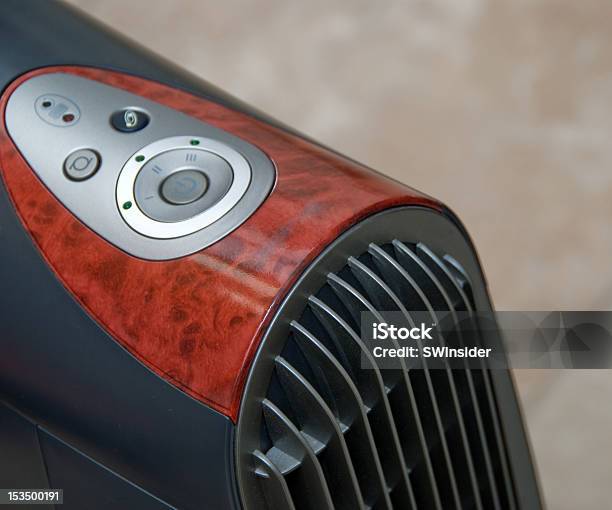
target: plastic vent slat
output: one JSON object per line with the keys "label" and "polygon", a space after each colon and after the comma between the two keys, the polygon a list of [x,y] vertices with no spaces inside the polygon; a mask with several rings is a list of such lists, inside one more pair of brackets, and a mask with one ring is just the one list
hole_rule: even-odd
{"label": "plastic vent slat", "polygon": [[357,389],[347,373],[330,351],[305,328],[294,320],[291,325],[294,337],[320,384],[324,382],[330,389],[328,398],[334,400],[326,402],[331,409],[337,409],[336,419],[341,423],[344,430],[345,438],[366,506],[374,508],[392,508],[381,465],[368,420],[364,411],[364,406]]}
{"label": "plastic vent slat", "polygon": [[[328,486],[320,464],[314,452],[296,427],[282,411],[266,398],[262,403],[263,417],[274,447],[265,454],[285,477],[286,482],[297,510],[306,509],[319,510],[323,509],[330,510],[334,508],[331,499]],[[284,468],[274,457],[281,458],[278,453],[296,460],[296,467],[290,471]]]}
{"label": "plastic vent slat", "polygon": [[[465,372],[473,407],[473,412],[466,412],[466,420],[470,426],[471,434],[476,437],[472,443],[476,450],[475,454],[476,460],[484,469],[484,473],[479,473],[478,478],[480,483],[483,487],[485,475],[489,487],[488,500],[482,503],[487,507],[501,510],[501,505],[489,450],[489,446],[485,429],[483,422],[480,403],[483,391],[482,382],[484,363],[480,360],[481,370],[470,370],[467,366]],[[430,282],[428,296],[433,296],[431,300],[436,302],[436,309],[449,311],[453,322],[453,330],[457,332],[460,344],[465,345],[462,332],[455,309],[453,300],[438,277],[439,275],[446,284],[450,283],[446,274],[436,275],[436,262],[426,255],[421,259],[408,247],[398,240],[394,240],[393,245],[396,256],[407,271],[423,270],[424,280]],[[426,258],[435,266],[430,269]],[[487,491],[482,491],[486,496]]]}
{"label": "plastic vent slat", "polygon": [[437,311],[449,311],[454,312],[454,306],[448,295],[439,281],[424,261],[419,258],[411,249],[399,240],[394,240],[392,244],[395,256],[402,267],[418,281],[433,309]]}
{"label": "plastic vent slat", "polygon": [[267,504],[269,508],[281,508],[289,510],[296,510],[287,484],[283,476],[270,459],[264,454],[257,449],[253,454],[255,470],[256,475],[263,487],[263,491]]}
{"label": "plastic vent slat", "polygon": [[343,435],[333,415],[319,394],[294,366],[280,356],[276,360],[276,369],[280,382],[288,397],[299,424],[300,430],[310,444],[322,443],[325,447],[317,451],[331,489],[332,499],[336,508],[341,509],[351,509],[364,508],[364,504],[353,466],[351,462]]}
{"label": "plastic vent slat", "polygon": [[[502,486],[505,490],[505,501],[511,510],[516,510],[513,486],[509,471],[504,443],[492,386],[490,381],[488,369],[485,363],[481,360],[481,381],[485,390],[487,406],[482,407],[483,421],[490,426],[485,427],[489,443],[497,446],[488,450],[491,456],[495,455],[501,474]],[[445,284],[445,288],[458,304],[458,309],[467,312],[471,315],[474,311],[470,300],[444,261],[423,244],[419,242],[416,246],[418,256],[423,260],[437,277]],[[477,344],[482,344],[477,337]],[[471,330],[476,329],[472,323]],[[501,489],[499,481],[496,486]]]}
{"label": "plastic vent slat", "polygon": [[[386,390],[380,371],[371,354],[360,338],[354,331],[334,310],[318,299],[311,296],[309,300],[309,305],[332,341],[336,346],[352,354],[350,361],[356,377],[355,383],[368,409],[368,417],[381,460],[386,481],[389,488],[394,489],[394,493],[404,508],[412,508],[416,506],[407,468],[399,442],[398,436],[388,400]],[[366,367],[361,369],[362,363]]]}
{"label": "plastic vent slat", "polygon": [[[416,392],[421,396],[421,404],[423,409],[427,409],[432,415],[432,421],[438,432],[438,440],[441,452],[433,451],[439,457],[434,466],[437,478],[445,489],[440,492],[444,509],[462,508],[461,498],[459,494],[455,473],[451,459],[450,450],[447,442],[444,423],[442,416],[447,414],[449,399],[439,399],[440,388],[441,370],[430,371],[424,358],[422,358],[423,370],[413,370],[415,386],[421,390]],[[398,296],[368,267],[353,257],[349,257],[348,264],[351,270],[377,308],[388,311],[395,310],[402,312],[407,326],[414,327],[414,322]],[[417,340],[419,348],[423,346],[421,341]],[[429,398],[425,397],[425,393]]]}
{"label": "plastic vent slat", "polygon": [[[398,427],[399,438],[407,464],[413,468],[411,477],[416,503],[419,508],[435,508],[441,510],[441,505],[437,482],[434,474],[428,445],[422,422],[409,375],[409,371],[403,358],[399,358],[401,382],[389,394],[390,405]],[[381,315],[363,295],[343,279],[334,274],[328,274],[328,282],[334,292],[352,316],[355,323],[360,324],[362,310],[373,314],[378,320],[382,320]],[[382,372],[391,372],[393,369],[387,369]]]}

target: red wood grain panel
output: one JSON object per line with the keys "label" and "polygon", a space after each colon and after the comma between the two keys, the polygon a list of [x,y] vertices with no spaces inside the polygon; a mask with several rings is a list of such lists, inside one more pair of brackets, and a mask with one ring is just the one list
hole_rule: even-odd
{"label": "red wood grain panel", "polygon": [[321,250],[352,224],[373,213],[392,206],[414,204],[439,208],[438,202],[302,139],[245,114],[158,83],[110,71],[78,67],[51,67],[31,72],[14,82],[0,99],[3,120],[8,97],[19,84],[35,75],[59,71],[77,75],[112,85],[173,108],[232,133],[259,147],[274,161],[278,170],[278,181],[268,200],[239,228],[217,243],[195,254],[171,261],[157,262],[142,260],[129,255],[108,243],[84,225],[57,201],[27,165],[8,135],[3,121],[0,127],[0,171],[21,220],[49,265],[64,285],[95,320],[136,357],[161,376],[190,395],[235,420],[249,367],[266,326],[285,295],[300,274]]}

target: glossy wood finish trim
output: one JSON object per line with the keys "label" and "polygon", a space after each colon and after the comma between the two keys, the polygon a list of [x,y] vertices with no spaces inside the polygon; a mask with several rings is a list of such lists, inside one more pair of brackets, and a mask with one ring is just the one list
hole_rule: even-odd
{"label": "glossy wood finish trim", "polygon": [[[235,421],[249,368],[264,331],[279,304],[301,273],[332,240],[357,221],[389,207],[411,204],[441,209],[438,202],[318,146],[242,113],[165,85],[136,77],[99,69],[76,67],[51,67],[34,71],[18,79],[9,87],[0,100],[3,121],[0,127],[0,172],[23,225],[56,275],[90,315],[126,349],[166,380]],[[189,256],[166,262],[146,261],[130,256],[107,242],[85,226],[52,195],[29,167],[7,134],[4,115],[8,97],[19,84],[36,75],[58,71],[77,75],[117,87],[178,110],[240,137],[260,148],[274,161],[278,171],[276,186],[266,202],[238,229],[208,248]]]}

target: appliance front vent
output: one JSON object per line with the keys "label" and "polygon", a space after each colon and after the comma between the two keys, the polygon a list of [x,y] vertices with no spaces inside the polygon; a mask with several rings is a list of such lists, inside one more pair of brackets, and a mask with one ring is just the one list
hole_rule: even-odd
{"label": "appliance front vent", "polygon": [[[398,311],[409,317],[412,311],[428,310],[436,323],[436,312],[448,312],[458,325],[456,312],[472,312],[474,307],[469,279],[452,257],[437,254],[421,243],[410,244],[396,240],[382,244],[370,244],[365,253],[347,257],[343,269],[327,273],[325,284],[307,298],[307,307],[290,319],[289,335],[271,359],[273,367],[266,390],[260,396],[260,416],[248,433],[257,437],[249,442],[258,445],[250,450],[250,494],[257,494],[256,508],[300,510],[405,509],[515,510],[516,502],[500,420],[488,368],[481,367],[412,368],[401,362],[401,369],[379,369],[361,339],[361,312]],[[458,326],[453,337],[471,345],[482,345],[484,339],[465,338],[470,332]],[[372,365],[367,371],[361,368],[363,362]]]}

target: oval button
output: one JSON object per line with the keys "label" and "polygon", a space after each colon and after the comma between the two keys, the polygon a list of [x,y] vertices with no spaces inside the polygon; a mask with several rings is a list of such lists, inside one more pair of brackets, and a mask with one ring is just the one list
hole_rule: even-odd
{"label": "oval button", "polygon": [[125,133],[130,133],[142,130],[144,128],[149,124],[149,116],[143,111],[131,108],[126,108],[112,114],[110,121],[112,126],[118,131]]}

